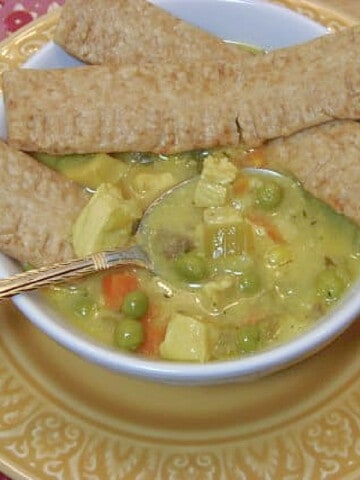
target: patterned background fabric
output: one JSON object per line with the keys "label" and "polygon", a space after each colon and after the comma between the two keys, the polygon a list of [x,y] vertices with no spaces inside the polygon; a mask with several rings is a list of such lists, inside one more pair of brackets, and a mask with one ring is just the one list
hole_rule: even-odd
{"label": "patterned background fabric", "polygon": [[64,0],[0,0],[0,41],[4,39],[9,35],[42,15],[54,9],[59,8],[64,2]]}

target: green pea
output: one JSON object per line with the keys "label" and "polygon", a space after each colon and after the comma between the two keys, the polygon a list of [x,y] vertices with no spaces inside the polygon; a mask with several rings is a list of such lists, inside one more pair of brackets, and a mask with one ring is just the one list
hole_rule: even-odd
{"label": "green pea", "polygon": [[257,271],[253,269],[248,270],[244,271],[239,275],[239,288],[242,293],[249,294],[255,294],[260,290],[261,286],[261,280],[260,276]]}
{"label": "green pea", "polygon": [[188,281],[200,281],[206,278],[207,274],[207,267],[206,260],[202,257],[196,254],[190,252],[182,255],[177,258],[175,262],[175,269],[180,276],[184,279]]}
{"label": "green pea", "polygon": [[89,297],[83,297],[75,300],[73,304],[73,310],[75,314],[75,315],[85,317],[89,316],[93,314],[96,308],[96,304],[94,300]]}
{"label": "green pea", "polygon": [[134,351],[141,345],[144,340],[144,331],[142,323],[134,319],[125,318],[125,319],[120,320],[116,326],[114,334],[114,339],[115,345],[121,349],[130,351]]}
{"label": "green pea", "polygon": [[327,304],[335,303],[340,297],[346,288],[346,284],[343,278],[340,274],[335,268],[329,267],[324,270],[317,276],[315,281],[316,291],[317,295]]}
{"label": "green pea", "polygon": [[285,245],[278,245],[265,252],[265,258],[266,264],[270,267],[280,267],[292,262],[294,257],[293,253],[289,247]]}
{"label": "green pea", "polygon": [[283,197],[283,190],[281,186],[277,183],[273,181],[267,181],[257,188],[256,193],[256,204],[261,208],[265,210],[273,210],[281,204]]}
{"label": "green pea", "polygon": [[97,305],[95,299],[91,295],[89,291],[85,288],[64,285],[58,288],[57,293],[63,297],[65,301],[69,302],[73,311],[76,316],[87,317],[91,315],[96,311]]}
{"label": "green pea", "polygon": [[250,325],[245,325],[239,329],[238,334],[238,345],[241,353],[250,353],[254,351],[258,348],[260,340],[260,330],[258,325],[252,325],[248,324]]}
{"label": "green pea", "polygon": [[123,300],[122,306],[121,307],[121,311],[128,317],[134,319],[139,319],[145,315],[148,309],[149,299],[147,295],[144,291],[140,290],[134,290],[126,295]]}

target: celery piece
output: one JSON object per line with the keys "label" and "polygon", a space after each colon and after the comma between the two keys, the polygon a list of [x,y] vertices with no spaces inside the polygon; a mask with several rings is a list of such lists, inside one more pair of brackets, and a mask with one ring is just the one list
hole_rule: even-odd
{"label": "celery piece", "polygon": [[213,258],[218,258],[224,256],[240,255],[250,250],[253,242],[252,232],[250,226],[245,222],[241,213],[233,208],[228,206],[223,207],[213,208],[204,211],[204,246],[206,255]]}

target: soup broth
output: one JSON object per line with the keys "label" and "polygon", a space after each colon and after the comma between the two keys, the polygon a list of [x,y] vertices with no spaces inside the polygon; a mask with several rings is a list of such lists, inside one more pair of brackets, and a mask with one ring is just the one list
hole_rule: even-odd
{"label": "soup broth", "polygon": [[[116,159],[119,171],[113,183],[122,193],[124,202],[134,201],[142,212],[161,192],[186,179],[192,179],[181,188],[176,189],[147,217],[140,233],[134,236],[132,229],[123,245],[139,242],[148,248],[156,266],[156,276],[145,270],[127,268],[93,276],[81,281],[48,289],[46,294],[51,303],[77,327],[107,345],[139,354],[168,360],[200,362],[231,359],[256,352],[286,341],[303,332],[332,307],[358,276],[360,267],[360,239],[358,227],[307,193],[293,176],[276,172],[236,168],[229,158],[239,158],[244,154],[241,150],[232,151],[196,152],[169,157],[118,155]],[[60,165],[52,165],[72,177],[72,159],[68,158]],[[88,177],[76,178],[89,187]],[[90,188],[95,191],[99,186],[92,183]]]}

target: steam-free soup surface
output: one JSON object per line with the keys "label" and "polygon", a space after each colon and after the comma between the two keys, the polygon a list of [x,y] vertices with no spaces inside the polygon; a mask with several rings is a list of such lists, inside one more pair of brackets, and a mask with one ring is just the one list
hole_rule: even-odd
{"label": "steam-free soup surface", "polygon": [[[56,307],[75,325],[97,339],[115,348],[157,358],[199,362],[231,359],[267,348],[290,339],[307,329],[334,305],[359,274],[359,230],[354,224],[305,192],[297,181],[290,176],[250,169],[242,170],[235,167],[227,152],[217,151],[210,155],[198,152],[167,158],[152,158],[146,163],[133,162],[133,157],[119,156],[115,159],[120,173],[100,185],[91,185],[92,189],[108,194],[110,187],[120,191],[120,207],[114,210],[111,223],[102,222],[103,227],[91,244],[91,228],[82,220],[80,232],[86,231],[86,240],[77,248],[127,245],[137,241],[148,247],[156,265],[157,276],[140,269],[123,269],[95,276],[74,284],[52,288],[47,294]],[[183,187],[175,190],[147,219],[142,234],[134,237],[133,232],[139,217],[153,199],[163,191],[187,178],[195,178]],[[96,197],[92,209],[84,218],[90,219],[96,210]],[[76,179],[86,185],[89,177]],[[66,173],[66,158],[61,168]]]}

